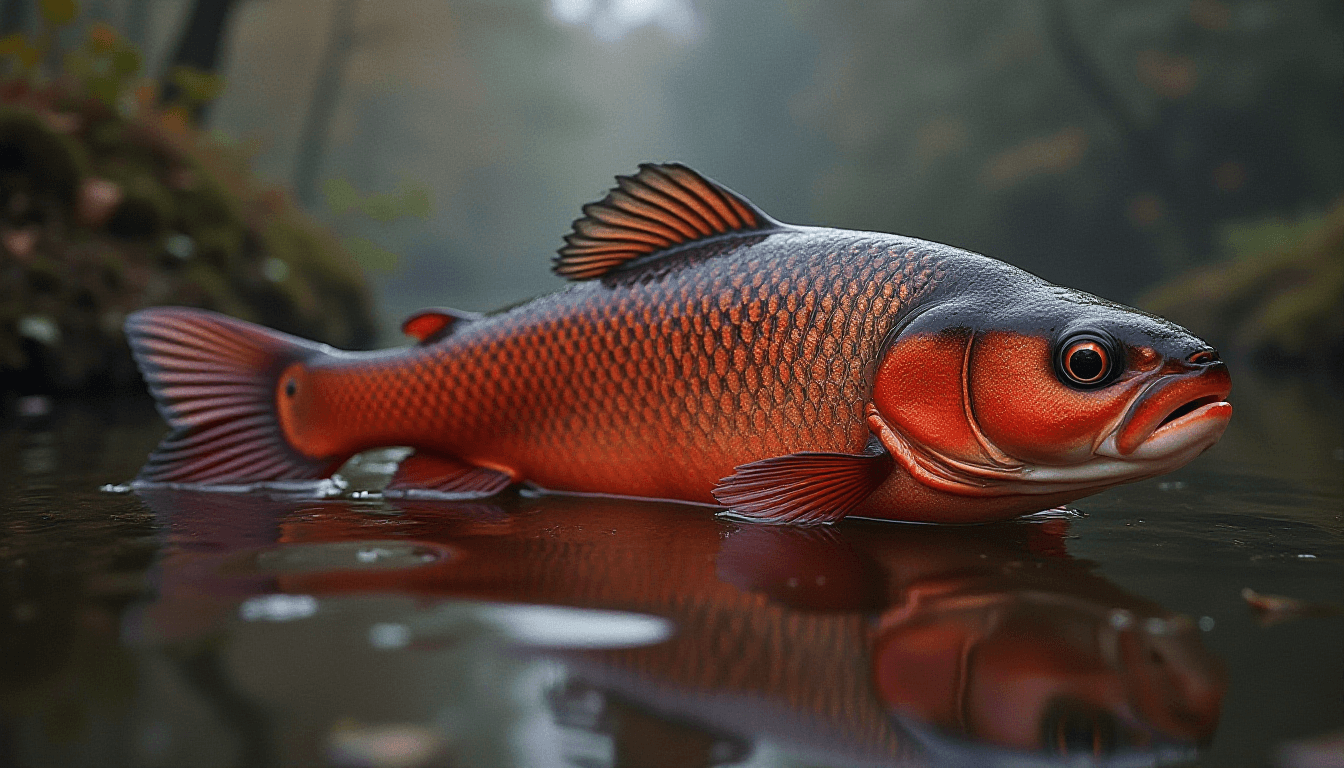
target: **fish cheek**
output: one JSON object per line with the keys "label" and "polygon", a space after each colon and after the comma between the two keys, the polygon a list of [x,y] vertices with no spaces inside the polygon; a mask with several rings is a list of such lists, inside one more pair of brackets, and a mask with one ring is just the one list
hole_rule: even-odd
{"label": "fish cheek", "polygon": [[943,332],[914,334],[900,338],[889,349],[880,363],[875,382],[873,401],[883,418],[919,445],[936,450],[941,455],[964,460],[975,460],[981,457],[981,449],[969,422],[963,392],[963,370],[972,332],[966,329],[950,329]]}
{"label": "fish cheek", "polygon": [[969,396],[977,423],[985,437],[1006,453],[1022,461],[1050,465],[1067,465],[1087,460],[1091,456],[1096,438],[1121,416],[1127,404],[1127,387],[1109,387],[1092,391],[1075,390],[1063,384],[1054,373],[1050,340],[1045,337],[993,330],[977,337],[968,370]]}

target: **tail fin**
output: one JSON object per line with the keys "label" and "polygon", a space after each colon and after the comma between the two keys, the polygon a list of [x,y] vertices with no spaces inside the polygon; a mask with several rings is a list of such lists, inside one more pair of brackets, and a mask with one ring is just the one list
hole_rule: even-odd
{"label": "tail fin", "polygon": [[134,313],[126,320],[125,331],[135,358],[161,413],[173,431],[159,444],[136,479],[149,482],[230,485],[282,480],[314,479],[329,476],[341,463],[331,459],[314,459],[295,450],[286,439],[276,413],[276,391],[280,374],[289,364],[325,354],[321,345],[212,312],[181,308],[151,308]]}

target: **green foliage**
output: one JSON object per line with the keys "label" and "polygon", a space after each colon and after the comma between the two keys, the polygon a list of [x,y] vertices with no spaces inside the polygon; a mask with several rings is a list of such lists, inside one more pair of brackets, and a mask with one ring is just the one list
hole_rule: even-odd
{"label": "green foliage", "polygon": [[192,109],[213,101],[221,95],[225,86],[225,79],[213,73],[186,66],[176,66],[170,72],[169,79],[177,87],[179,94],[179,106]]}
{"label": "green foliage", "polygon": [[87,94],[110,106],[116,106],[136,83],[141,70],[141,55],[137,49],[106,25],[99,24],[92,27],[84,45],[67,56],[65,62],[65,72],[76,79]]}
{"label": "green foliage", "polygon": [[[334,215],[342,217],[362,217],[384,227],[405,219],[427,219],[432,211],[432,200],[426,187],[403,182],[395,192],[362,194],[347,178],[333,178],[324,182],[322,188],[327,207]],[[381,247],[367,237],[352,236],[343,239],[342,244],[356,262],[366,270],[381,272],[393,272],[399,267],[400,259],[397,254]]]}
{"label": "green foliage", "polygon": [[351,257],[362,267],[370,271],[383,272],[392,272],[396,270],[399,264],[400,258],[398,254],[383,248],[367,238],[355,236],[342,239],[342,244]]}
{"label": "green foliage", "polygon": [[323,191],[328,208],[336,215],[359,213],[381,224],[389,224],[404,218],[427,219],[433,210],[429,192],[425,187],[403,183],[396,192],[362,194],[345,178],[333,178],[323,183]]}
{"label": "green foliage", "polygon": [[1344,197],[1329,212],[1293,218],[1258,219],[1224,226],[1223,238],[1234,258],[1198,269],[1161,284],[1141,299],[1141,306],[1178,321],[1233,353],[1265,352],[1310,363],[1338,358],[1344,351],[1344,259]]}
{"label": "green foliage", "polygon": [[49,25],[58,27],[67,25],[75,19],[79,10],[77,0],[40,0],[39,7],[43,20]]}
{"label": "green foliage", "polygon": [[1252,258],[1273,252],[1281,252],[1292,249],[1322,228],[1326,222],[1325,214],[1317,212],[1294,219],[1277,216],[1245,221],[1238,221],[1225,224],[1221,227],[1220,238],[1228,254],[1235,258]]}
{"label": "green foliage", "polygon": [[[133,371],[120,330],[125,314],[145,305],[172,304],[210,308],[347,348],[368,346],[374,335],[372,308],[361,267],[330,232],[299,212],[283,192],[261,186],[251,174],[245,149],[198,128],[191,120],[194,108],[218,96],[223,79],[187,68],[173,71],[174,103],[161,105],[155,86],[142,79],[142,54],[108,25],[92,24],[78,45],[55,57],[53,26],[75,22],[79,7],[72,2],[44,4],[45,29],[33,36],[15,35],[0,39],[0,152],[11,159],[11,168],[0,183],[0,271],[12,278],[0,282],[0,392],[18,380],[39,381],[50,390],[76,390],[101,382],[125,383]],[[406,193],[358,202],[372,220],[425,210],[428,198]],[[357,255],[372,268],[388,268],[389,256],[361,243]],[[23,338],[43,344],[42,354],[31,354]],[[43,72],[42,67],[59,59],[58,72]]]}

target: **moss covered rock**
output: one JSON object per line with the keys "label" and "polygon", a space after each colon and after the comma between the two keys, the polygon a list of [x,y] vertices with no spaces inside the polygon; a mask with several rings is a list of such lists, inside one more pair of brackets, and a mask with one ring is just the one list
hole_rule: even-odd
{"label": "moss covered rock", "polygon": [[58,85],[38,89],[16,80],[0,86],[0,389],[24,393],[76,391],[97,387],[130,387],[138,382],[120,327],[126,315],[145,306],[168,304],[209,308],[343,348],[364,348],[374,343],[376,332],[370,294],[361,271],[333,236],[303,215],[281,191],[258,184],[248,169],[245,152],[190,126],[179,112],[157,110],[145,105],[114,109],[101,99],[66,94]]}

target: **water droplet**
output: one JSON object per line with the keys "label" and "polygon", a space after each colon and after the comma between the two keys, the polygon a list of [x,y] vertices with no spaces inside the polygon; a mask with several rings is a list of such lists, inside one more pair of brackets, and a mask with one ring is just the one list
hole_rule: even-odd
{"label": "water droplet", "polygon": [[1155,636],[1162,636],[1172,634],[1173,626],[1170,622],[1161,618],[1154,617],[1147,619],[1144,623],[1144,629],[1147,634]]}
{"label": "water droplet", "polygon": [[1201,631],[1205,632],[1209,632],[1213,630],[1215,626],[1215,620],[1210,616],[1203,616],[1198,621],[1198,625]]}
{"label": "water droplet", "polygon": [[369,642],[373,647],[384,650],[393,650],[403,648],[410,644],[411,636],[410,628],[402,623],[378,623],[371,626],[368,633]]}
{"label": "water droplet", "polygon": [[1115,609],[1110,612],[1109,619],[1109,623],[1111,627],[1117,630],[1125,630],[1132,626],[1134,622],[1134,615],[1125,609]]}
{"label": "water droplet", "polygon": [[1297,554],[1297,558],[1302,559],[1316,559],[1317,555],[1305,553]]}
{"label": "water droplet", "polygon": [[54,346],[60,341],[61,333],[59,326],[51,318],[40,315],[30,315],[20,318],[18,325],[18,332],[21,337],[27,338],[47,346]]}
{"label": "water droplet", "polygon": [[375,563],[380,559],[392,557],[395,553],[385,549],[377,548],[368,548],[366,549],[361,549],[356,552],[356,560],[361,563]]}
{"label": "water droplet", "polygon": [[53,405],[52,399],[44,395],[29,395],[19,397],[16,402],[16,409],[20,417],[27,418],[40,418],[51,413]]}
{"label": "water droplet", "polygon": [[188,260],[194,256],[196,251],[196,243],[194,239],[188,235],[181,233],[175,233],[165,238],[164,243],[164,248],[168,253],[182,261]]}
{"label": "water droplet", "polygon": [[245,621],[267,621],[278,622],[295,620],[309,617],[316,613],[318,605],[316,598],[310,595],[271,594],[250,598],[242,603],[239,610],[240,617]]}
{"label": "water droplet", "polygon": [[263,264],[263,273],[269,281],[278,283],[283,281],[290,275],[290,267],[285,261],[272,257],[267,259]]}

